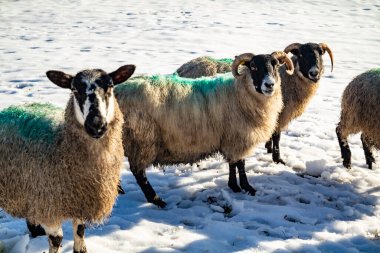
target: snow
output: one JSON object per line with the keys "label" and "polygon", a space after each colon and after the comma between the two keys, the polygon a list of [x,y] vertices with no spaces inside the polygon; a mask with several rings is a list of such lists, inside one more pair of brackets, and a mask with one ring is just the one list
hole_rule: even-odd
{"label": "snow", "polygon": [[[105,224],[86,230],[86,241],[89,252],[324,252],[380,252],[380,170],[377,164],[372,171],[367,169],[359,137],[354,135],[349,141],[352,153],[352,169],[348,171],[342,166],[335,128],[339,116],[341,92],[353,77],[371,68],[379,67],[380,1],[248,1],[241,0],[199,1],[102,1],[98,0],[66,1],[35,0],[31,1],[2,1],[0,7],[0,108],[27,102],[48,101],[63,107],[68,99],[68,93],[50,83],[45,76],[45,70],[56,69],[74,73],[85,68],[101,68],[110,72],[124,64],[136,64],[138,74],[172,73],[183,63],[198,56],[207,55],[219,58],[232,57],[243,52],[266,53],[281,49],[293,42],[327,42],[335,54],[334,72],[330,73],[330,63],[327,54],[324,58],[326,69],[319,89],[305,113],[291,124],[282,136],[281,151],[287,166],[272,164],[270,155],[265,153],[264,144],[258,147],[247,160],[247,176],[257,190],[257,195],[253,197],[242,193],[234,193],[227,187],[228,167],[218,156],[196,164],[148,168],[148,177],[158,193],[168,202],[165,211],[147,203],[129,170],[127,159],[121,177],[127,194],[118,198],[111,216]],[[0,210],[0,252],[23,253],[48,252],[47,237],[29,238],[24,219],[15,219]],[[64,224],[63,252],[72,252],[73,238],[70,222]],[[375,158],[380,159],[377,152]]]}

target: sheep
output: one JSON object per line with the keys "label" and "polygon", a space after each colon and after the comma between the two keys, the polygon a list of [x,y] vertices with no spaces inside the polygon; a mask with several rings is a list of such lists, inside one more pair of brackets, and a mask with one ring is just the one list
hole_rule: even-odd
{"label": "sheep", "polygon": [[[176,75],[166,76],[141,77],[132,79],[115,89],[115,93],[124,117],[123,139],[125,154],[128,158],[131,170],[148,201],[164,209],[166,204],[156,193],[146,177],[145,170],[150,165],[162,165],[188,163],[196,162],[217,152],[221,153],[229,164],[229,176],[228,185],[234,192],[238,192],[242,189],[253,196],[256,190],[249,184],[245,171],[245,164],[244,159],[257,144],[268,139],[271,135],[277,122],[277,118],[282,106],[280,83],[280,78],[277,69],[280,64],[286,64],[289,72],[293,72],[293,65],[289,57],[283,52],[275,52],[271,54],[256,55],[246,53],[236,57],[232,65],[232,74],[221,75],[214,78],[193,79],[181,78]],[[240,75],[237,68],[243,64],[247,66]],[[236,168],[238,169],[240,181],[240,188],[237,183]]]}
{"label": "sheep", "polygon": [[337,126],[336,131],[343,161],[344,166],[349,169],[351,166],[351,154],[347,139],[349,135],[361,132],[361,139],[367,165],[369,169],[372,169],[372,164],[375,160],[372,153],[372,148],[380,149],[380,133],[379,129],[380,123],[380,114],[378,109],[380,105],[380,68],[370,70],[359,75],[352,80],[345,89],[342,96],[340,121]]}
{"label": "sheep", "polygon": [[[279,146],[281,131],[285,130],[290,122],[301,115],[305,110],[311,99],[319,87],[319,81],[324,71],[322,56],[327,50],[331,60],[331,72],[333,68],[333,53],[326,43],[317,44],[313,43],[302,44],[298,43],[293,43],[285,48],[284,52],[293,54],[292,60],[295,67],[295,75],[291,75],[286,72],[284,67],[280,67],[281,81],[281,85],[284,107],[280,114],[277,127],[271,138],[265,144],[268,153],[272,153],[272,158],[275,163],[279,163],[286,164],[281,158]],[[217,73],[224,73],[229,71],[226,69],[216,72],[215,64],[211,62],[197,60],[200,59],[206,59],[209,57],[199,57],[181,66],[181,71],[176,70],[178,74],[183,77],[191,76],[193,78],[215,75]]]}
{"label": "sheep", "polygon": [[204,76],[213,76],[218,73],[222,73],[231,72],[231,65],[233,60],[228,58],[218,59],[206,56],[202,56],[194,59],[184,64],[178,68],[176,72],[179,76],[189,78],[196,78]]}
{"label": "sheep", "polygon": [[50,71],[46,73],[48,79],[61,88],[71,89],[71,95],[64,112],[49,104],[41,104],[37,103],[18,106],[12,106],[0,112],[0,208],[15,217],[24,218],[31,224],[40,224],[48,236],[49,246],[49,253],[59,252],[63,234],[61,226],[63,221],[68,219],[72,220],[74,234],[74,252],[81,253],[87,252],[84,240],[85,223],[101,223],[110,213],[118,193],[119,174],[124,160],[124,153],[122,141],[122,131],[123,117],[113,92],[113,86],[125,81],[134,73],[135,65],[126,65],[109,74],[100,69],[84,70],[73,76],[60,71]]}
{"label": "sheep", "polygon": [[326,43],[308,43],[304,44],[294,43],[286,47],[284,51],[286,53],[292,52],[293,56],[292,59],[295,70],[293,75],[289,75],[284,68],[280,68],[281,85],[284,107],[279,116],[278,124],[271,138],[265,144],[268,153],[272,153],[272,158],[275,163],[286,164],[280,156],[280,150],[279,146],[281,131],[285,130],[290,122],[301,115],[305,110],[311,99],[316,92],[319,86],[319,81],[324,72],[322,56],[327,51],[330,57],[331,63],[331,72],[333,69],[333,53]]}

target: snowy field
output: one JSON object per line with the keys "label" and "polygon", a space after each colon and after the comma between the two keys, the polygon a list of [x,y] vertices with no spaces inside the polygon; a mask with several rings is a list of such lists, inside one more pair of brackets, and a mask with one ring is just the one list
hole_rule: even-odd
{"label": "snowy field", "polygon": [[[147,203],[128,168],[127,159],[122,176],[122,184],[128,194],[118,198],[112,215],[105,224],[87,230],[86,241],[89,252],[191,252],[195,253],[252,252],[380,252],[380,165],[375,165],[373,171],[367,170],[359,136],[350,138],[352,154],[352,169],[348,172],[341,164],[340,153],[334,130],[338,120],[341,93],[350,80],[359,73],[380,65],[380,1],[238,1],[234,0],[216,1],[126,1],[118,0],[50,1],[46,0],[20,1],[0,0],[0,107],[38,101],[51,102],[63,107],[68,99],[68,93],[50,83],[45,76],[45,70],[56,69],[74,73],[85,68],[102,68],[109,72],[124,64],[136,64],[136,74],[171,73],[183,63],[197,56],[206,55],[223,58],[246,52],[265,53],[283,49],[292,42],[326,42],[335,54],[334,72],[330,73],[330,64],[327,53],[324,57],[326,69],[320,88],[304,115],[294,121],[282,136],[281,147],[286,166],[271,163],[271,156],[266,154],[262,144],[247,160],[247,174],[251,183],[258,191],[254,197],[241,193],[234,193],[227,187],[228,165],[217,157],[201,162],[199,167],[187,165],[148,169],[148,176],[156,190],[169,204],[165,211]],[[47,237],[30,239],[24,220],[14,219],[0,210],[0,244],[6,247],[6,252],[19,253],[48,252]],[[70,222],[64,224],[63,252],[72,252],[73,238]],[[375,157],[380,161],[379,151]]]}

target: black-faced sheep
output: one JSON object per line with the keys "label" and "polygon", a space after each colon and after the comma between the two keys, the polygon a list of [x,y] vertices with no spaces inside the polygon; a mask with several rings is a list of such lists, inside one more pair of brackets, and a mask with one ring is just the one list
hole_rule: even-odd
{"label": "black-faced sheep", "polygon": [[219,73],[231,72],[231,68],[233,60],[228,58],[218,59],[206,56],[201,56],[190,61],[184,64],[179,68],[178,68],[176,72],[179,76],[189,78],[196,78],[204,76],[213,76]]}
{"label": "black-faced sheep", "polygon": [[331,72],[333,69],[333,54],[330,48],[324,43],[317,44],[315,43],[311,43],[303,44],[295,43],[286,47],[284,51],[286,53],[292,52],[293,56],[292,59],[295,70],[293,76],[287,73],[284,68],[280,68],[281,81],[281,85],[284,107],[280,114],[278,121],[278,124],[270,140],[265,145],[269,154],[273,152],[272,157],[274,162],[285,164],[285,162],[281,159],[279,146],[281,131],[287,128],[288,124],[294,119],[300,116],[305,110],[311,99],[316,92],[319,86],[319,81],[324,72],[324,68],[323,64],[322,55],[328,52],[331,62]]}
{"label": "black-faced sheep", "polygon": [[[129,160],[130,168],[148,201],[164,208],[166,204],[156,193],[146,177],[145,170],[150,164],[174,164],[195,162],[219,151],[229,163],[230,171],[228,185],[235,193],[243,189],[254,196],[256,190],[249,184],[245,171],[244,159],[257,144],[270,138],[276,125],[279,112],[282,108],[280,81],[278,70],[279,65],[285,63],[289,71],[293,72],[293,64],[284,52],[275,52],[271,54],[255,55],[248,53],[236,57],[232,65],[232,73],[235,78],[230,74],[223,75],[212,78],[194,79],[181,78],[176,75],[166,76],[141,77],[132,79],[125,83],[116,87],[115,93],[124,116],[123,141],[126,155]],[[243,64],[248,67],[243,69],[242,73],[238,74],[238,67]],[[240,188],[237,183],[236,168],[238,169],[240,180]]]}
{"label": "black-faced sheep", "polygon": [[372,148],[380,149],[380,67],[363,73],[354,78],[344,90],[341,103],[341,112],[340,121],[336,129],[337,134],[343,160],[343,165],[347,168],[351,168],[351,154],[347,139],[349,135],[361,132],[361,139],[365,156],[366,162],[369,168],[372,169],[372,164],[375,160],[372,153]]}
{"label": "black-faced sheep", "polygon": [[[298,117],[304,112],[312,97],[319,87],[319,81],[324,71],[322,56],[327,50],[330,57],[333,69],[333,54],[329,47],[324,43],[317,44],[315,43],[309,43],[305,44],[293,43],[285,48],[284,52],[293,54],[292,60],[295,67],[295,74],[291,75],[286,72],[284,67],[280,68],[281,80],[281,85],[284,107],[280,114],[277,127],[273,135],[265,145],[267,149],[268,153],[272,153],[273,161],[277,163],[284,163],[280,156],[279,144],[281,131],[287,128],[288,124],[294,119]],[[206,60],[201,61],[209,57],[199,57],[181,66],[181,71],[177,70],[178,74],[183,77],[187,77],[198,78],[204,76],[211,76],[217,73],[223,73],[228,72],[227,68],[219,70],[215,67],[216,64]]]}
{"label": "black-faced sheep", "polygon": [[82,71],[74,76],[58,71],[48,71],[47,76],[54,84],[66,89],[71,89],[72,93],[64,113],[59,109],[47,104],[32,104],[21,106],[13,106],[0,112],[0,206],[3,210],[16,217],[25,218],[33,224],[41,224],[48,236],[49,242],[49,253],[59,252],[62,239],[62,222],[69,219],[73,221],[74,237],[74,252],[85,253],[86,249],[84,241],[84,228],[85,222],[96,223],[101,222],[110,214],[118,192],[119,175],[124,159],[124,153],[122,141],[122,133],[123,117],[113,93],[113,86],[125,81],[133,74],[135,67],[131,65],[126,65],[109,74],[99,69]]}

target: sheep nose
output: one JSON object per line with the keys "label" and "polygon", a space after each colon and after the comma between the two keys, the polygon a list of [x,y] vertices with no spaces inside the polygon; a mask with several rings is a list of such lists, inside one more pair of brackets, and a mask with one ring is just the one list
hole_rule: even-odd
{"label": "sheep nose", "polygon": [[265,82],[264,85],[268,88],[273,88],[274,84],[275,83],[269,82]]}
{"label": "sheep nose", "polygon": [[94,138],[98,138],[102,137],[107,130],[107,122],[100,117],[96,116],[92,117],[94,118],[85,121],[85,128],[87,132],[90,136]]}
{"label": "sheep nose", "polygon": [[319,73],[318,69],[311,69],[309,72],[310,77],[315,78],[317,77]]}

